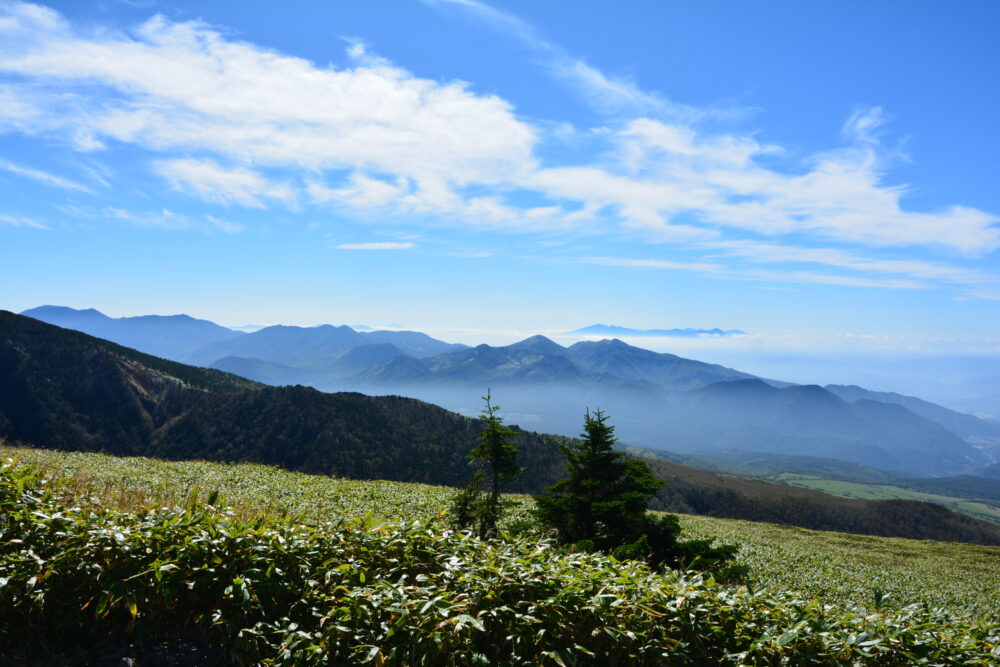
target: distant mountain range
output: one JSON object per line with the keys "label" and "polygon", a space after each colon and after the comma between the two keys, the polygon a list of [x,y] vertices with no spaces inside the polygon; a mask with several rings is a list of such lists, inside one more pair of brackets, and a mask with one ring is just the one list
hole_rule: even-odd
{"label": "distant mountain range", "polygon": [[594,324],[568,333],[575,335],[592,335],[621,337],[656,337],[693,338],[705,336],[711,336],[724,337],[734,335],[744,335],[748,332],[736,329],[722,330],[717,328],[709,329],[680,328],[666,329],[634,329],[614,325]]}
{"label": "distant mountain range", "polygon": [[206,320],[195,319],[187,315],[174,315],[170,316],[150,315],[132,317],[112,318],[94,309],[79,310],[58,306],[42,306],[22,312],[22,314],[61,327],[80,331],[158,356],[174,360],[185,361],[192,350],[219,342],[234,340],[246,334],[221,326]]}
{"label": "distant mountain range", "polygon": [[[266,463],[301,471],[365,479],[384,479],[464,486],[471,474],[467,456],[483,426],[480,422],[410,398],[367,396],[355,393],[326,394],[307,387],[269,387],[221,371],[190,366],[154,357],[116,344],[0,310],[0,437],[41,447],[167,458]],[[512,488],[523,491],[539,490],[561,476],[563,460],[556,437],[520,432],[515,436],[527,471]]]}
{"label": "distant mountain range", "polygon": [[[466,455],[475,443],[483,423],[420,401],[396,396],[368,396],[356,393],[325,394],[307,387],[270,387],[221,371],[195,367],[151,356],[113,343],[0,310],[0,439],[51,448],[180,459],[266,463],[294,470],[366,479],[388,479],[463,486],[471,475]],[[867,501],[837,498],[813,490],[724,476],[664,461],[646,459],[656,474],[668,481],[654,502],[656,508],[793,524],[813,528],[916,538],[1000,544],[1000,527],[918,501]],[[514,429],[525,472],[510,488],[535,493],[563,475],[564,458],[559,447],[567,439]],[[520,349],[544,355],[559,353],[550,341],[534,339]],[[984,479],[979,482],[991,494],[996,484]],[[756,380],[736,380],[733,384],[755,387]]]}
{"label": "distant mountain range", "polygon": [[[622,441],[642,447],[690,454],[735,451],[835,459],[882,470],[897,476],[925,477],[975,473],[1000,460],[1000,425],[911,397],[848,386],[799,385],[761,378],[730,368],[638,348],[617,340],[584,341],[565,347],[539,335],[508,346],[467,346],[445,343],[418,332],[398,331],[359,332],[347,326],[294,327],[273,325],[252,333],[239,333],[185,316],[111,319],[99,313],[48,306],[23,313],[52,323],[93,333],[140,350],[226,371],[270,385],[308,385],[324,391],[353,391],[411,396],[466,414],[478,414],[480,396],[490,387],[509,419],[538,430],[569,435],[577,434],[584,409],[602,408],[612,415]],[[195,328],[205,332],[206,340],[198,341]],[[168,342],[173,331],[180,331],[175,343]]]}
{"label": "distant mountain range", "polygon": [[65,328],[73,329],[151,354],[182,362],[206,366],[225,357],[249,357],[280,364],[335,371],[337,358],[362,345],[390,344],[398,347],[398,353],[419,358],[465,348],[465,345],[445,343],[419,332],[405,331],[359,331],[347,326],[322,325],[317,327],[273,326],[258,328],[250,332],[233,330],[208,321],[182,315],[111,318],[94,309],[79,310],[67,307],[47,305],[23,311],[23,315]]}

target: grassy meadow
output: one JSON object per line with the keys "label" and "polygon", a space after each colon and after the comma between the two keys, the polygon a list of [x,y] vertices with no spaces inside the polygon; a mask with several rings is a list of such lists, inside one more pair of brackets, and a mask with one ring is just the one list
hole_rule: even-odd
{"label": "grassy meadow", "polygon": [[[736,561],[749,567],[749,584],[752,589],[790,592],[830,604],[896,608],[923,601],[958,615],[1000,621],[1000,547],[843,534],[755,522],[680,515],[685,537],[712,537],[742,546]],[[168,505],[184,506],[217,493],[215,504],[230,507],[237,517],[252,521],[262,515],[283,515],[307,521],[359,521],[366,526],[396,520],[422,521],[444,516],[453,488],[382,481],[357,481],[289,472],[273,467],[250,464],[231,465],[202,462],[177,462],[0,446],[0,459],[13,460],[62,479],[64,487],[73,497],[106,507],[138,512]],[[510,519],[524,518],[531,503],[526,496],[510,496],[515,501]]]}
{"label": "grassy meadow", "polygon": [[995,523],[1000,523],[1000,507],[986,503],[959,497],[927,492],[895,485],[841,481],[806,475],[783,474],[777,477],[777,481],[822,491],[839,497],[872,500],[904,499],[936,503],[977,518]]}

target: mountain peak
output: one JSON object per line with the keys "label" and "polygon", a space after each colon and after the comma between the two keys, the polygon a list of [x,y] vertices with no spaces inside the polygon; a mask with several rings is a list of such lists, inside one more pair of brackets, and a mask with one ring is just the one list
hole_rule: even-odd
{"label": "mountain peak", "polygon": [[563,354],[566,349],[550,339],[542,335],[535,335],[508,346],[510,349],[529,350],[541,353],[556,354]]}
{"label": "mountain peak", "polygon": [[93,308],[81,309],[75,309],[70,307],[54,305],[45,305],[23,311],[19,314],[32,318],[45,320],[45,318],[78,318],[110,320],[108,316]]}

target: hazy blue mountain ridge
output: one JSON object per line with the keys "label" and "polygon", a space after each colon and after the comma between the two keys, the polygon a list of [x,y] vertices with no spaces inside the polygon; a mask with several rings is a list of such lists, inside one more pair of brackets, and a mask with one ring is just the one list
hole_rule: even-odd
{"label": "hazy blue mountain ridge", "polygon": [[[682,452],[698,452],[723,448],[841,459],[903,475],[957,474],[988,463],[982,453],[939,424],[914,414],[901,405],[866,400],[846,401],[817,385],[776,386],[738,371],[634,348],[620,341],[605,341],[564,348],[541,336],[506,347],[482,346],[421,360],[397,358],[348,381],[365,392],[401,392],[461,411],[469,409],[468,395],[491,386],[498,400],[524,423],[557,433],[574,434],[583,408],[602,408],[614,415],[618,434],[627,443]],[[677,391],[644,379],[626,380],[613,373],[596,373],[583,368],[584,364],[596,369],[608,368],[631,377],[656,377],[690,389]],[[605,349],[608,355],[593,353]]]}
{"label": "hazy blue mountain ridge", "polygon": [[227,356],[212,363],[210,368],[230,373],[269,385],[280,386],[300,384],[310,386],[324,381],[327,376],[323,373],[248,357]]}
{"label": "hazy blue mountain ridge", "polygon": [[671,389],[689,389],[724,380],[749,379],[755,376],[718,365],[686,359],[672,354],[658,353],[629,345],[618,339],[597,341],[581,341],[569,347],[568,352],[573,360],[587,370],[616,376],[628,380],[642,380]]}
{"label": "hazy blue mountain ridge", "polygon": [[[338,376],[355,374],[362,369],[356,358],[340,367],[335,361],[355,348],[371,345],[392,345],[401,353],[420,358],[462,349],[468,346],[440,341],[421,332],[380,330],[359,332],[347,326],[322,325],[314,327],[276,325],[245,333],[185,315],[111,318],[94,309],[79,310],[60,306],[44,306],[25,311],[21,314],[44,322],[94,335],[144,352],[187,363],[209,366],[226,357],[248,358],[270,363],[323,371]],[[385,355],[372,354],[373,363],[385,361]]]}
{"label": "hazy blue mountain ridge", "polygon": [[131,317],[111,318],[94,309],[78,310],[60,306],[43,306],[25,311],[20,314],[62,327],[84,332],[150,354],[179,361],[188,361],[193,351],[205,346],[239,339],[247,334],[223,327],[207,320],[197,319],[184,314],[167,316],[149,315]]}
{"label": "hazy blue mountain ridge", "polygon": [[[462,486],[470,475],[467,455],[482,428],[483,423],[420,401],[398,396],[379,397],[353,393],[325,394],[308,387],[267,387],[233,375],[165,360],[78,332],[0,310],[0,439],[45,447],[165,458],[257,462],[302,471],[367,479],[390,479]],[[731,477],[648,459],[655,475],[668,480],[653,503],[654,508],[789,523],[809,528],[1000,545],[999,527],[925,503],[841,499],[813,490]],[[526,470],[510,487],[521,492],[537,492],[564,474],[563,438],[513,429]]]}
{"label": "hazy blue mountain ridge", "polygon": [[967,414],[955,411],[915,397],[902,395],[894,392],[876,392],[852,385],[827,385],[825,389],[851,402],[861,399],[866,399],[886,403],[892,403],[900,405],[915,413],[935,422],[964,437],[976,436],[1000,439],[1000,423],[992,422]]}
{"label": "hazy blue mountain ridge", "polygon": [[868,400],[845,401],[815,384],[776,388],[757,379],[718,383],[674,396],[676,416],[682,427],[709,433],[725,432],[717,439],[729,442],[729,448],[841,459],[896,472],[921,469],[923,475],[971,470],[985,461],[981,452],[944,427],[909,411],[903,406]]}
{"label": "hazy blue mountain ridge", "polygon": [[[357,348],[378,345],[391,345],[400,354],[421,358],[451,351],[465,349],[464,345],[443,342],[420,332],[404,331],[380,331],[359,332],[347,326],[322,325],[314,327],[274,325],[246,335],[237,340],[225,341],[203,347],[191,355],[190,362],[208,366],[223,356],[251,357],[271,362],[323,371],[334,377],[349,375],[359,371],[358,358],[344,365],[338,365],[338,360]],[[372,363],[385,361],[385,355],[371,350]]]}
{"label": "hazy blue mountain ridge", "polygon": [[312,327],[274,325],[243,336],[239,340],[223,341],[201,347],[190,355],[190,362],[206,366],[225,356],[247,357],[292,366],[315,368],[332,358],[336,358],[353,348],[365,343],[361,334],[346,326],[323,325]]}
{"label": "hazy blue mountain ridge", "polygon": [[[989,423],[910,397],[843,386],[794,385],[760,378],[738,370],[635,347],[620,340],[585,341],[566,347],[540,335],[510,345],[469,347],[449,344],[416,332],[389,331],[357,332],[349,327],[327,325],[316,327],[275,326],[203,346],[193,355],[197,361],[270,384],[306,384],[323,390],[408,395],[466,414],[478,414],[480,396],[491,388],[506,412],[531,428],[576,436],[584,409],[603,409],[613,416],[620,438],[629,444],[688,453],[729,450],[839,459],[905,476],[934,476],[969,473],[992,463],[1000,452],[979,441],[965,442],[993,432]],[[71,316],[102,322],[99,312],[71,311]],[[66,318],[67,312],[42,313]]]}

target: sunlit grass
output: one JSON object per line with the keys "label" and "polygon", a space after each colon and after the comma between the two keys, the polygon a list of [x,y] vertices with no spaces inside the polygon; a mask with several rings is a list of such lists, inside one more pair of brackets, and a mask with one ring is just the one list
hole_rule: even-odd
{"label": "sunlit grass", "polygon": [[[971,616],[1000,618],[1000,547],[853,535],[754,522],[681,515],[686,537],[711,537],[742,546],[736,561],[749,567],[752,587],[793,592],[828,603],[868,605],[878,597],[889,595],[881,604],[900,607],[920,600]],[[0,447],[0,457],[17,459],[62,480],[71,495],[97,505],[137,511],[172,505],[183,505],[217,491],[220,500],[243,519],[280,515],[325,521],[361,519],[368,523],[389,520],[425,520],[445,513],[453,488],[382,481],[361,481],[302,474],[254,464],[229,465],[203,462],[172,462],[141,458],[118,458],[97,454],[60,452],[22,448]],[[513,518],[524,517],[531,504],[526,496],[510,496],[515,502]]]}
{"label": "sunlit grass", "polygon": [[826,479],[813,476],[785,474],[779,477],[781,481],[794,485],[817,490],[841,497],[868,500],[904,499],[936,503],[983,520],[1000,523],[1000,509],[986,504],[973,502],[963,498],[932,493],[887,484],[870,484]]}

